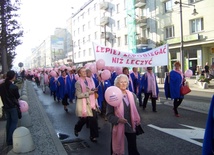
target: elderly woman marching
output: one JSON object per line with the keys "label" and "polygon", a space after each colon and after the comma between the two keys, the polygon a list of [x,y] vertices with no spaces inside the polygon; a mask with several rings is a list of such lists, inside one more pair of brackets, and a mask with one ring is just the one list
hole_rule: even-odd
{"label": "elderly woman marching", "polygon": [[88,120],[90,131],[90,140],[93,142],[97,142],[98,132],[97,112],[97,103],[95,99],[95,95],[94,94],[96,90],[95,87],[94,83],[91,78],[88,78],[86,74],[86,69],[83,67],[81,67],[78,71],[79,78],[75,84],[76,94],[77,99],[76,104],[76,114],[79,118],[79,119],[75,126],[74,131],[74,133],[77,137],[82,128],[87,122]]}
{"label": "elderly woman marching", "polygon": [[128,144],[128,154],[131,155],[139,155],[139,153],[137,149],[136,138],[136,134],[135,127],[140,124],[140,117],[136,107],[137,102],[137,98],[135,94],[126,89],[129,85],[129,80],[126,74],[119,74],[121,75],[117,76],[114,82],[114,85],[118,87],[122,92],[123,96],[123,100],[121,103],[118,107],[114,107],[108,104],[107,107],[107,117],[109,122],[113,124],[112,133],[112,154],[115,155],[123,155],[125,154],[124,150],[125,141],[124,136],[125,134]]}

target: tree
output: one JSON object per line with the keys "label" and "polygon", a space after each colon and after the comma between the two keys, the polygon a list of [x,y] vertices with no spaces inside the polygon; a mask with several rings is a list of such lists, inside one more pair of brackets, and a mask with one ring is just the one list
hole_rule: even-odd
{"label": "tree", "polygon": [[0,63],[2,66],[2,73],[4,73],[8,71],[8,70],[12,68],[12,63],[16,55],[16,54],[15,50],[18,45],[22,44],[21,40],[20,39],[23,35],[23,31],[20,26],[17,20],[17,19],[19,16],[17,13],[17,12],[20,8],[19,9],[20,4],[19,0],[15,0],[13,5],[11,2],[11,0],[1,0],[0,3],[0,54],[1,60],[0,58]]}

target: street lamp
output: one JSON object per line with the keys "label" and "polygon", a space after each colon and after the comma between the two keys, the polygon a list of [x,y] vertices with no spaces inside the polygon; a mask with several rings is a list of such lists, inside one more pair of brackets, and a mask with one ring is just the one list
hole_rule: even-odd
{"label": "street lamp", "polygon": [[180,26],[181,30],[180,34],[181,32],[180,36],[181,34],[180,38],[181,36],[180,49],[180,55],[181,69],[183,73],[184,71],[184,63],[183,56],[184,52],[183,48],[184,50],[183,43],[183,24],[182,9],[182,5],[193,6],[194,8],[192,15],[196,15],[198,14],[195,8],[195,5],[191,4],[182,3],[182,0],[178,1],[180,2],[176,1],[173,3],[178,4],[179,4],[180,10]]}

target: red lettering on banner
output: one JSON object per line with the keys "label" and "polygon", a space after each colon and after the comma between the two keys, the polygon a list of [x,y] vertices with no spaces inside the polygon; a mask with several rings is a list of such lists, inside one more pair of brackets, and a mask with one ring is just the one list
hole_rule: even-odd
{"label": "red lettering on banner", "polygon": [[112,57],[112,63],[123,64],[123,58],[118,58]]}
{"label": "red lettering on banner", "polygon": [[141,66],[142,65],[152,65],[152,59],[148,60],[137,60],[131,59],[127,59],[126,62],[126,64],[137,65]]}
{"label": "red lettering on banner", "polygon": [[99,46],[96,46],[96,52],[99,52]]}
{"label": "red lettering on banner", "polygon": [[110,48],[106,48],[106,53],[110,52],[112,50]]}

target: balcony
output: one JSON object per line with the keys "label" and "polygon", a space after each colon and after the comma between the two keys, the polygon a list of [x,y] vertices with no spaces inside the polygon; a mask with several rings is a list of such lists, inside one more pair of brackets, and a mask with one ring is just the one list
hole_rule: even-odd
{"label": "balcony", "polygon": [[139,17],[141,18],[136,19],[136,23],[139,27],[143,27],[147,25],[147,18],[144,16]]}
{"label": "balcony", "polygon": [[167,1],[169,0],[161,0],[162,4],[163,3]]}
{"label": "balcony", "polygon": [[110,39],[111,35],[111,33],[110,32],[106,32],[106,36],[105,37],[105,32],[101,32],[101,39]]}
{"label": "balcony", "polygon": [[104,18],[103,16],[100,20],[100,25],[103,26],[107,25],[109,21],[109,17],[104,16]]}
{"label": "balcony", "polygon": [[107,10],[109,5],[108,2],[101,2],[100,5],[100,9],[105,10]]}
{"label": "balcony", "polygon": [[141,37],[137,39],[136,42],[137,45],[140,45],[144,44],[144,45],[148,44],[148,39],[145,37]]}
{"label": "balcony", "polygon": [[135,8],[141,8],[145,6],[146,4],[145,0],[136,0],[135,4]]}

